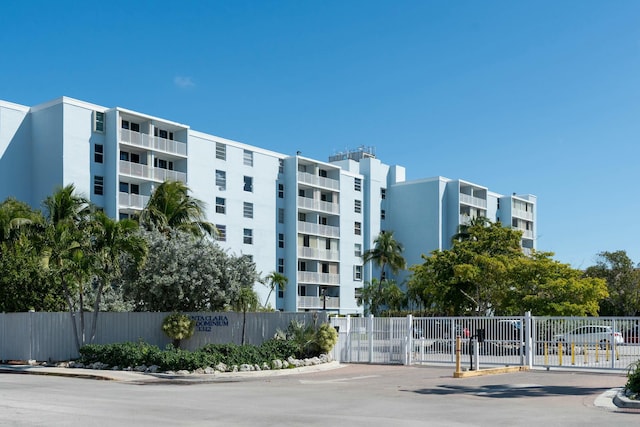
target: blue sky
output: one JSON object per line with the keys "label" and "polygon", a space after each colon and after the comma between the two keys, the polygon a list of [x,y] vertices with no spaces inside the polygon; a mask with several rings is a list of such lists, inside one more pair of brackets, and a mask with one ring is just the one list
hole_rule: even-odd
{"label": "blue sky", "polygon": [[384,163],[405,165],[408,179],[443,176],[471,181],[501,193],[530,193],[538,196],[538,250],[555,252],[555,259],[583,269],[594,263],[597,252],[625,250],[634,262],[640,262],[640,167],[640,1],[331,1],[128,1],[90,2],[5,0],[0,6],[0,99],[27,105],[36,105],[64,95],[110,107],[119,106],[190,125],[194,129],[289,154],[299,151],[306,156],[323,160],[338,151],[363,145],[373,146]]}

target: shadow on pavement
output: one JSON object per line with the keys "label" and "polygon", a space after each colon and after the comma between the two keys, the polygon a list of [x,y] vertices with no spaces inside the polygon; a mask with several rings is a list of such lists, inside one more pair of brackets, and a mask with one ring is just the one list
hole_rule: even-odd
{"label": "shadow on pavement", "polygon": [[602,393],[609,389],[605,388],[562,386],[554,386],[505,384],[503,385],[492,385],[471,387],[465,386],[441,385],[431,389],[400,390],[406,392],[410,392],[427,395],[445,395],[468,394],[493,398],[520,398],[541,397],[571,395],[572,396],[584,396]]}

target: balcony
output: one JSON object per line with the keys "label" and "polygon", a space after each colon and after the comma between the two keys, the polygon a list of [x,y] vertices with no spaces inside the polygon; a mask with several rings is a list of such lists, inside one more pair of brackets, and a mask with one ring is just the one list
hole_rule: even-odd
{"label": "balcony", "polygon": [[298,232],[302,233],[309,234],[317,235],[327,237],[333,237],[338,238],[340,234],[340,230],[339,227],[324,225],[301,221],[298,221]]}
{"label": "balcony", "polygon": [[340,309],[340,297],[326,297],[326,301],[323,301],[323,297],[305,296],[298,296],[298,308],[301,309]]}
{"label": "balcony", "polygon": [[298,258],[317,259],[331,261],[339,261],[339,252],[337,251],[324,250],[315,248],[305,247],[298,247]]}
{"label": "balcony", "polygon": [[167,180],[186,182],[187,175],[183,172],[151,167],[147,165],[120,160],[119,163],[119,173],[125,175],[163,182]]}
{"label": "balcony", "polygon": [[332,214],[339,214],[339,204],[335,203],[321,201],[310,198],[298,196],[298,207],[300,208]]}
{"label": "balcony", "polygon": [[176,155],[186,157],[187,153],[187,145],[186,143],[157,137],[125,129],[120,129],[120,142],[127,144],[152,150]]}
{"label": "balcony", "polygon": [[298,182],[314,186],[335,190],[339,190],[339,181],[334,179],[326,178],[303,172],[298,172]]}
{"label": "balcony", "polygon": [[321,284],[336,285],[340,283],[340,274],[325,273],[321,273],[305,271],[298,271],[297,275],[297,279],[298,283],[306,283]]}
{"label": "balcony", "polygon": [[119,203],[120,207],[132,209],[142,210],[147,204],[150,196],[146,196],[121,192],[119,194]]}
{"label": "balcony", "polygon": [[533,219],[533,212],[523,210],[519,209],[513,209],[512,212],[512,216],[532,221]]}
{"label": "balcony", "polygon": [[462,193],[460,193],[460,202],[468,205],[476,207],[485,208],[486,210],[487,204],[487,200],[472,196]]}

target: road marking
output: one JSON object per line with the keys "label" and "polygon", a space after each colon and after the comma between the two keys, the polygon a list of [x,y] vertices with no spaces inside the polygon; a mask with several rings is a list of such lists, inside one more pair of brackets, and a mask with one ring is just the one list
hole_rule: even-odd
{"label": "road marking", "polygon": [[340,378],[328,380],[300,380],[300,384],[326,384],[345,383],[349,381],[359,380],[373,378],[380,377],[380,375],[369,375],[365,376],[360,376],[345,378]]}

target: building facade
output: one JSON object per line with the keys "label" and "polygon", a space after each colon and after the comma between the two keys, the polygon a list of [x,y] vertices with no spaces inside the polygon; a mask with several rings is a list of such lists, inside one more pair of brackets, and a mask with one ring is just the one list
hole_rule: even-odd
{"label": "building facade", "polygon": [[[324,310],[342,314],[363,313],[357,302],[357,290],[378,273],[370,266],[362,264],[361,254],[372,247],[381,230],[393,231],[397,240],[403,244],[408,265],[421,262],[421,255],[437,249],[448,249],[459,226],[480,215],[523,231],[522,247],[528,252],[536,246],[536,197],[528,194],[504,196],[470,182],[439,177],[407,181],[404,167],[386,165],[376,158],[372,148],[366,147],[332,156],[326,162],[297,155],[287,155],[192,130],[189,126],[117,107],[109,108],[65,97],[33,107],[0,101],[0,201],[12,196],[39,209],[43,200],[59,187],[73,183],[79,191],[113,218],[128,218],[140,212],[157,186],[167,179],[186,182],[195,197],[207,203],[207,219],[219,230],[218,245],[237,255],[249,255],[264,275],[276,270],[285,275],[289,282],[286,288],[271,295],[270,306],[287,311]],[[257,283],[255,289],[264,303],[268,293],[266,287]]]}

